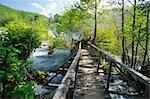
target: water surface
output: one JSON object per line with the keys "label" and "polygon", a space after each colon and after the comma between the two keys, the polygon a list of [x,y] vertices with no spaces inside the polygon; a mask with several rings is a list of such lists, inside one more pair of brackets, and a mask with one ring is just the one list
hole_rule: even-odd
{"label": "water surface", "polygon": [[48,53],[48,48],[44,47],[46,48],[38,48],[34,51],[36,52],[33,52],[30,58],[32,61],[33,59],[34,64],[33,62],[32,66],[34,70],[34,71],[39,70],[47,72],[53,71],[55,70],[57,66],[61,65],[70,55],[71,54],[69,50],[55,49],[53,54],[49,56]]}

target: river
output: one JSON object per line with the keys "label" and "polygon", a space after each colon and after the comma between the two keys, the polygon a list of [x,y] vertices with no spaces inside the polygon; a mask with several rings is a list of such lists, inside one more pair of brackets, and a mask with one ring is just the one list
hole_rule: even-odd
{"label": "river", "polygon": [[32,54],[30,57],[30,58],[33,62],[32,67],[34,72],[35,71],[39,70],[47,72],[55,71],[56,66],[58,66],[62,64],[71,54],[69,50],[57,49],[55,49],[53,54],[49,56],[48,53],[48,47],[40,47],[42,48],[37,48]]}

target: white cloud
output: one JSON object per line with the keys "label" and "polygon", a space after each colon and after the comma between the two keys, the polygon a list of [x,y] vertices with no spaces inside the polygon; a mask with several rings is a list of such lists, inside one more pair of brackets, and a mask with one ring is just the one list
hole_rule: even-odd
{"label": "white cloud", "polygon": [[47,5],[46,6],[48,12],[51,13],[55,12],[57,9],[57,5],[54,1],[53,3],[51,3]]}
{"label": "white cloud", "polygon": [[35,7],[37,10],[38,8],[39,13],[44,15],[48,17],[51,15],[49,14],[54,15],[58,13],[62,12],[66,9],[64,8],[67,8],[75,2],[80,2],[80,0],[47,0],[50,2],[48,3],[43,5],[38,3],[33,2],[35,3],[31,3],[31,5]]}
{"label": "white cloud", "polygon": [[37,10],[38,8],[39,13],[44,15],[48,17],[49,17],[49,14],[54,11],[55,11],[57,6],[56,7],[56,3],[51,3],[47,4],[44,6],[38,3],[31,3],[31,5],[35,7]]}
{"label": "white cloud", "polygon": [[31,5],[35,6],[37,9],[46,10],[44,7],[37,3],[31,3]]}

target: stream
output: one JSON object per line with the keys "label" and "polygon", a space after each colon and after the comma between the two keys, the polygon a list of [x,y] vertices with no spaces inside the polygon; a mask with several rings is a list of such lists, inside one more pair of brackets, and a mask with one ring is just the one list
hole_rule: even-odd
{"label": "stream", "polygon": [[34,72],[35,71],[39,70],[41,71],[48,72],[55,71],[56,67],[62,64],[71,54],[69,50],[60,50],[54,49],[54,51],[52,55],[48,55],[48,50],[50,50],[46,47],[41,47],[43,48],[37,48],[32,54],[30,57],[30,58],[33,62],[32,67]]}
{"label": "stream", "polygon": [[[52,77],[56,75],[57,74],[52,71],[55,71],[57,66],[60,66],[71,54],[72,53],[68,50],[58,49],[53,49],[54,52],[50,55],[48,55],[49,47],[45,45],[46,46],[40,46],[42,47],[38,48],[31,54],[30,58],[33,62],[33,64],[31,65],[33,69],[33,72],[39,71],[43,71],[47,73],[48,75],[45,79],[50,82],[47,83],[59,84],[60,83],[61,83],[62,78],[63,80],[63,75],[61,74],[59,74],[54,78],[50,81],[49,81]],[[34,91],[36,95],[41,95],[47,93],[53,93],[55,89],[54,87],[48,89],[44,88],[44,85],[40,84],[35,84],[34,87]]]}

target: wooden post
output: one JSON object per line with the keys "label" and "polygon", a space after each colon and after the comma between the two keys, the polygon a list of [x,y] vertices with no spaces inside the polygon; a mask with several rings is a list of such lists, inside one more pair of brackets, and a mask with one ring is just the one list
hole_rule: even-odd
{"label": "wooden post", "polygon": [[149,86],[145,86],[144,94],[144,98],[147,99],[149,99],[150,97],[150,93],[149,95],[150,91],[150,87]]}
{"label": "wooden post", "polygon": [[[75,81],[71,81],[71,83],[67,94],[66,98],[71,99],[73,98],[74,93]],[[74,78],[72,79],[75,79],[75,75]]]}
{"label": "wooden post", "polygon": [[101,57],[100,59],[101,55],[101,52],[99,52],[99,58],[98,63],[97,72],[98,74],[99,67],[101,63]]}
{"label": "wooden post", "polygon": [[91,56],[93,57],[94,56],[93,53],[93,48],[91,46]]}
{"label": "wooden post", "polygon": [[107,62],[107,59],[105,55],[104,57],[104,61]]}
{"label": "wooden post", "polygon": [[110,61],[109,72],[108,72],[107,85],[107,92],[109,90],[109,86],[111,74],[112,65],[112,61]]}
{"label": "wooden post", "polygon": [[104,56],[102,55],[102,51],[101,54],[101,61],[103,64],[104,60]]}

